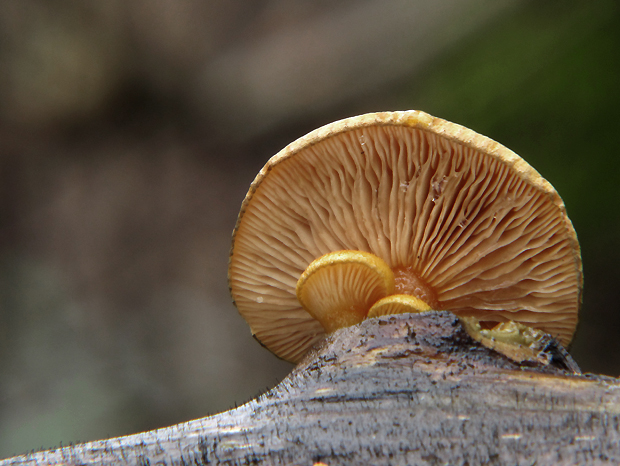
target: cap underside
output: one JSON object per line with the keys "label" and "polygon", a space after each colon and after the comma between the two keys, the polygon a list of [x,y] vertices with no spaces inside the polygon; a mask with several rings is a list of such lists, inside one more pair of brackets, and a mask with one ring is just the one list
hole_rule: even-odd
{"label": "cap underside", "polygon": [[324,335],[322,326],[300,306],[295,293],[296,281],[313,260],[332,251],[350,250],[368,251],[380,257],[392,268],[409,267],[436,291],[439,308],[487,321],[516,320],[548,332],[567,345],[575,329],[581,293],[581,266],[577,240],[561,200],[553,188],[519,157],[494,141],[454,124],[417,112],[403,112],[377,115],[380,123],[372,125],[369,114],[329,125],[290,145],[267,164],[248,193],[235,232],[229,272],[230,289],[239,311],[249,323],[255,336],[278,356],[296,362]]}

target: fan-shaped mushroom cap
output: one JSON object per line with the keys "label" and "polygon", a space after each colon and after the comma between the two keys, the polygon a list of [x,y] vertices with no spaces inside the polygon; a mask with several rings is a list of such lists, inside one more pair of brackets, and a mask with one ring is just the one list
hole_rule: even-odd
{"label": "fan-shaped mushroom cap", "polygon": [[297,282],[296,293],[299,302],[308,313],[322,324],[326,332],[330,333],[340,328],[356,324],[365,319],[372,304],[394,292],[395,285],[394,274],[385,261],[375,255],[361,251],[340,251],[324,255],[312,262],[306,269]]}
{"label": "fan-shaped mushroom cap", "polygon": [[234,233],[229,268],[229,283],[234,301],[257,339],[278,356],[296,362],[325,335],[324,327],[302,307],[296,296],[296,283],[311,262],[327,253],[344,250],[367,251],[381,258],[394,272],[396,294],[414,295],[435,308],[489,322],[517,321],[552,334],[565,344],[570,342],[576,326],[581,297],[582,269],[578,241],[561,199],[553,187],[519,156],[496,142],[459,125],[416,111],[363,114],[324,126],[295,141],[270,159],[255,179],[243,203]]}
{"label": "fan-shaped mushroom cap", "polygon": [[418,313],[433,310],[427,303],[415,296],[404,294],[393,294],[376,301],[368,311],[367,318],[371,318],[386,315],[406,313]]}

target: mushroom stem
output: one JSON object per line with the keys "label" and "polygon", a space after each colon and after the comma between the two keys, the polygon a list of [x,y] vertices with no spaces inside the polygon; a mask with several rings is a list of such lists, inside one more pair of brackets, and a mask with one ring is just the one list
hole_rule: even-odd
{"label": "mushroom stem", "polygon": [[297,298],[304,309],[313,317],[321,323],[328,334],[340,328],[357,324],[364,320],[371,306],[380,299],[394,292],[394,275],[385,261],[370,253],[359,251],[345,250],[327,254],[312,262],[299,278],[296,288]]}
{"label": "mushroom stem", "polygon": [[428,304],[431,309],[437,310],[441,309],[435,290],[418,275],[412,267],[395,267],[393,271],[395,278],[395,291],[397,294],[401,294],[413,296]]}

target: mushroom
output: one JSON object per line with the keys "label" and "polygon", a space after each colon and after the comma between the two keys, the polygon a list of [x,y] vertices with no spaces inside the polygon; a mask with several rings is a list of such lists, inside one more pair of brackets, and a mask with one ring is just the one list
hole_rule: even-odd
{"label": "mushroom", "polygon": [[234,302],[260,342],[281,358],[297,363],[311,347],[335,329],[388,313],[445,310],[477,319],[485,329],[511,320],[549,333],[566,346],[572,339],[581,302],[582,272],[579,243],[562,201],[552,186],[518,155],[496,142],[459,125],[416,111],[372,113],[338,121],[303,136],[271,158],[252,183],[235,226],[229,266],[229,284]]}
{"label": "mushroom", "polygon": [[299,302],[308,313],[321,323],[326,332],[331,333],[339,328],[356,324],[365,319],[369,312],[369,305],[387,297],[393,293],[395,288],[394,274],[388,265],[380,258],[367,252],[346,250],[329,253],[312,262],[303,273],[297,282],[296,293]]}

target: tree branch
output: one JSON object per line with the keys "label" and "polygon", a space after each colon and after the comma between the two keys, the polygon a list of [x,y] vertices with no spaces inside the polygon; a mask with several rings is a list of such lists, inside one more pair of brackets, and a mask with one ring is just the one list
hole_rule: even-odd
{"label": "tree branch", "polygon": [[458,319],[448,311],[410,315],[388,316],[335,332],[311,354],[276,388],[243,406],[221,414],[149,432],[39,452],[0,461],[0,466],[16,465],[91,464],[103,465],[264,464],[390,464],[593,464],[620,461],[620,383],[617,379],[574,373],[576,365],[560,347],[550,343],[533,359],[519,364],[472,339]]}

